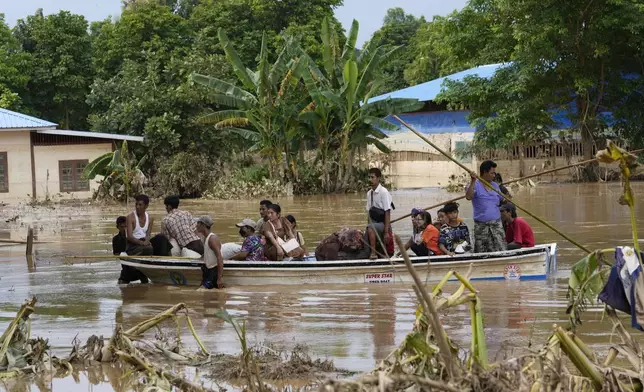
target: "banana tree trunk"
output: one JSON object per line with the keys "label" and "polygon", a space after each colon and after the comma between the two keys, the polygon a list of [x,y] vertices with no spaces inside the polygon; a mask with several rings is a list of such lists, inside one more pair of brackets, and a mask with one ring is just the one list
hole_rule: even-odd
{"label": "banana tree trunk", "polygon": [[351,149],[348,154],[345,168],[344,177],[342,181],[342,190],[348,189],[348,185],[354,172],[353,168],[354,164],[355,150]]}

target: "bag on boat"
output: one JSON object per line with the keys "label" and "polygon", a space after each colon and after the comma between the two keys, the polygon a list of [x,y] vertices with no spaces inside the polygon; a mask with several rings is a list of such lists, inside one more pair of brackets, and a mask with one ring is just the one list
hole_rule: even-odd
{"label": "bag on boat", "polygon": [[274,226],[270,221],[269,223],[273,229],[273,233],[277,239],[278,243],[283,250],[286,256],[295,258],[304,257],[304,250],[301,248],[299,243],[295,237],[287,241],[285,241],[278,236]]}
{"label": "bag on boat", "polygon": [[181,249],[181,256],[195,259],[200,259],[203,257],[200,254],[190,249],[184,247],[184,248]]}
{"label": "bag on boat", "polygon": [[222,244],[221,249],[222,256],[224,260],[231,260],[233,256],[241,251],[242,246],[236,243],[228,242],[230,243],[226,243]]}

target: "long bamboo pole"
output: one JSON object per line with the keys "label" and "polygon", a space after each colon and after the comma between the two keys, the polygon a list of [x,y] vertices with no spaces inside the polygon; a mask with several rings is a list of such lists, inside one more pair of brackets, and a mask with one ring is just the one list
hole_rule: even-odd
{"label": "long bamboo pole", "polygon": [[[527,180],[536,177],[544,176],[545,175],[570,168],[587,164],[594,162],[598,160],[597,158],[587,160],[568,165],[551,169],[542,172],[536,173],[516,179],[504,182],[499,185],[507,185],[518,182]],[[466,195],[463,195],[425,208],[423,210],[430,210],[444,205],[451,202],[455,202],[464,199]],[[395,219],[391,220],[391,224],[411,216],[411,213],[402,216]],[[639,149],[637,150],[629,151],[630,154],[636,154],[644,151],[644,149]]]}
{"label": "long bamboo pole", "polygon": [[[424,141],[434,148],[447,158],[455,163],[464,170],[472,175],[487,187],[503,197],[506,197],[488,182],[480,177],[479,175],[472,171],[448,153],[444,151],[439,147],[396,115],[393,115],[394,118]],[[587,253],[592,253],[588,249],[559,230],[543,219],[532,213],[508,198],[506,202],[513,204],[514,206],[538,221],[571,243]]]}

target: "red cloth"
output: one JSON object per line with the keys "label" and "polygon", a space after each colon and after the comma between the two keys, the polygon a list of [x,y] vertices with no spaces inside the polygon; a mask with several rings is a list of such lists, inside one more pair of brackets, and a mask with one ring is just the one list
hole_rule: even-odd
{"label": "red cloth", "polygon": [[531,247],[535,246],[534,234],[529,224],[521,217],[518,217],[513,220],[513,222],[507,225],[506,232],[506,240],[508,244],[513,242],[521,245],[521,247]]}

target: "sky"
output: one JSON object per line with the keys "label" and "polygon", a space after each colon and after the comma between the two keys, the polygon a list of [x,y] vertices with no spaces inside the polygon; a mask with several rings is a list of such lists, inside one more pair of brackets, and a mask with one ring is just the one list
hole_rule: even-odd
{"label": "sky", "polygon": [[[450,1],[438,0],[345,0],[344,5],[336,10],[336,17],[348,31],[353,19],[357,19],[360,24],[358,43],[359,47],[369,39],[374,32],[380,28],[387,9],[394,7],[401,7],[408,13],[418,17],[422,15],[429,20],[435,15],[445,15],[456,9],[462,8],[467,0],[454,0]],[[89,22],[102,20],[109,16],[116,16],[120,14],[121,0],[0,0],[0,12],[5,14],[5,20],[12,28],[17,20],[34,13],[38,8],[42,8],[45,14],[56,13],[60,10],[68,10],[74,13],[83,14]]]}

